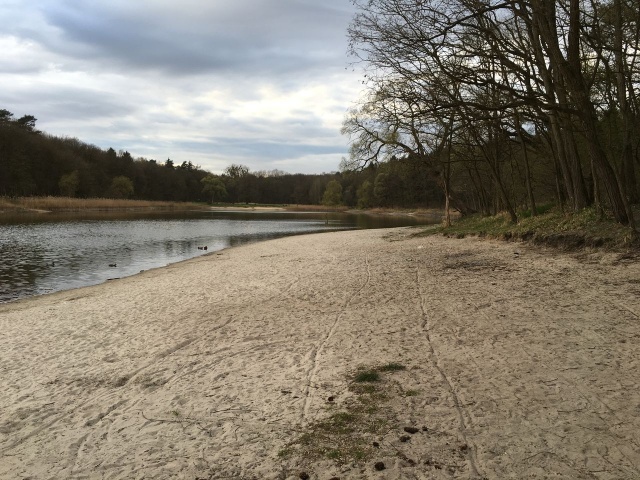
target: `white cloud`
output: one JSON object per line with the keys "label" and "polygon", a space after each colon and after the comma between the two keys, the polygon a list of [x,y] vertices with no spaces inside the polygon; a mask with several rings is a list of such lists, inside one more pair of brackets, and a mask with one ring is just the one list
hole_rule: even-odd
{"label": "white cloud", "polygon": [[359,94],[359,76],[347,68],[346,28],[352,11],[348,0],[317,2],[298,0],[237,0],[230,2],[123,0],[84,2],[66,0],[23,2],[5,0],[0,8],[0,19],[7,27],[0,39],[0,68],[0,108],[6,108],[18,115],[33,114],[38,118],[38,128],[56,135],[74,136],[104,148],[126,149],[134,155],[163,160],[170,156],[175,162],[191,161],[213,171],[220,171],[231,163],[243,163],[255,170],[277,169],[306,173],[336,170],[342,156],[348,151],[347,140],[338,133],[346,110]]}

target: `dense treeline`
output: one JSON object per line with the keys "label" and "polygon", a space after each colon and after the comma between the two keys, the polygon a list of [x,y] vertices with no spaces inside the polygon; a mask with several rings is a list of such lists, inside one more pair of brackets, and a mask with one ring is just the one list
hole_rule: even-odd
{"label": "dense treeline", "polygon": [[514,223],[523,209],[535,214],[540,203],[553,202],[572,212],[591,205],[610,211],[618,222],[635,228],[631,205],[639,202],[640,120],[640,9],[637,0],[502,0],[447,0],[354,0],[358,11],[349,29],[352,52],[367,69],[366,95],[347,117],[342,131],[353,138],[351,158],[343,167],[354,169],[390,158],[408,158],[420,163],[444,193],[448,202],[464,213],[506,211]]}
{"label": "dense treeline", "polygon": [[317,204],[371,207],[381,206],[398,207],[441,207],[443,198],[436,185],[413,159],[397,159],[356,172],[347,172],[316,175],[290,174],[277,170],[252,172],[244,165],[231,165],[220,175],[213,175],[188,161],[176,166],[170,159],[162,163],[142,158],[135,159],[126,151],[104,150],[72,138],[61,138],[45,134],[35,129],[36,118],[28,114],[16,120],[8,110],[0,110],[0,196],[63,196],[85,198],[97,197],[173,201],[205,201],[239,203],[284,204]]}
{"label": "dense treeline", "polygon": [[153,160],[135,159],[126,151],[103,150],[93,145],[86,144],[74,138],[62,138],[48,135],[34,129],[36,119],[31,116],[31,123],[27,125],[12,120],[12,114],[4,109],[0,111],[0,194],[10,196],[30,196],[59,195],[84,198],[95,197],[127,198],[180,201],[197,201],[203,199],[201,179],[208,174],[188,162],[176,167],[169,159],[162,165]]}
{"label": "dense treeline", "polygon": [[350,207],[368,208],[377,207],[399,207],[403,208],[424,207],[442,207],[443,197],[436,185],[415,163],[406,159],[400,160],[394,159],[383,164],[370,166],[360,171],[346,171],[338,173],[315,175],[292,174],[276,171],[251,173],[245,166],[233,165],[227,168],[221,178],[227,192],[226,199],[234,203],[266,203],[315,205],[322,204],[329,206],[344,205]]}

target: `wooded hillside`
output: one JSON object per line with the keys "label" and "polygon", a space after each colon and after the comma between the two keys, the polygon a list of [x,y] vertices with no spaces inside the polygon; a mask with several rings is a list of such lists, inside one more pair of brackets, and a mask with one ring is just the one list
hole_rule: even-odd
{"label": "wooded hillside", "polygon": [[104,150],[74,138],[61,138],[37,131],[35,116],[28,115],[15,119],[9,110],[0,110],[0,196],[46,196],[128,198],[149,200],[279,204],[317,204],[371,207],[441,207],[443,198],[436,184],[413,159],[397,159],[359,171],[311,175],[291,174],[277,170],[251,172],[246,166],[234,164],[226,168],[223,174],[215,175],[189,162],[176,165],[171,159],[161,162],[151,159],[135,158],[127,151]]}
{"label": "wooded hillside", "polygon": [[611,213],[617,222],[635,228],[631,205],[639,202],[640,124],[640,4],[635,0],[492,1],[460,0],[441,1],[407,0],[354,0],[358,12],[349,29],[352,53],[366,70],[366,94],[345,120],[344,131],[354,140],[348,167],[357,168],[391,158],[413,158],[440,186],[450,203],[464,213],[476,211],[488,214],[506,210],[514,223],[523,209],[535,215],[540,203],[553,202],[573,212],[594,204]]}

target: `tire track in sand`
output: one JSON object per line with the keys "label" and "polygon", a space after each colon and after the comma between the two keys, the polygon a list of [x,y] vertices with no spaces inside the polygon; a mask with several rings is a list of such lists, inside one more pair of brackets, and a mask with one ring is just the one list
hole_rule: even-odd
{"label": "tire track in sand", "polygon": [[454,403],[458,416],[460,424],[460,432],[466,444],[470,446],[468,459],[472,474],[472,478],[483,477],[479,472],[476,460],[476,447],[468,439],[466,434],[467,428],[462,403],[456,392],[452,382],[442,367],[439,357],[434,347],[430,333],[431,327],[425,303],[425,295],[422,289],[419,265],[416,265],[415,281],[419,298],[420,312],[422,321],[421,328],[425,331],[431,361],[433,365],[439,373]]}
{"label": "tire track in sand", "polygon": [[329,331],[318,347],[314,348],[311,353],[311,365],[307,372],[307,379],[304,391],[304,399],[303,406],[300,417],[303,421],[307,418],[310,405],[310,389],[318,369],[318,361],[328,342],[334,334],[339,324],[347,309],[355,297],[359,295],[370,283],[371,274],[368,254],[365,258],[366,274],[367,274],[365,282],[355,291],[351,294],[336,317]]}

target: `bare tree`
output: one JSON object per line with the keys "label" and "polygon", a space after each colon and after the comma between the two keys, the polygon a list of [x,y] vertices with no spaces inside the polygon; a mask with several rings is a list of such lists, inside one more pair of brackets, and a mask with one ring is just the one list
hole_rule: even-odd
{"label": "bare tree", "polygon": [[[372,162],[399,152],[427,157],[429,166],[448,178],[442,185],[446,190],[453,174],[463,174],[471,181],[477,198],[489,196],[509,212],[512,221],[516,221],[513,188],[507,190],[502,165],[514,163],[513,158],[504,159],[503,148],[512,151],[512,139],[517,138],[521,147],[527,203],[535,213],[530,151],[545,151],[555,159],[559,201],[566,197],[575,211],[589,204],[579,144],[586,145],[596,184],[604,193],[617,222],[634,226],[627,191],[636,190],[631,135],[637,125],[637,89],[638,21],[622,21],[625,0],[606,2],[571,0],[552,2],[545,0],[425,0],[353,0],[359,10],[349,29],[351,51],[366,68],[369,96],[346,119],[344,132],[353,137],[352,161]],[[617,94],[615,100],[626,128],[619,173],[603,147],[594,93],[599,70],[609,82],[614,77]],[[473,163],[459,169],[448,169],[461,142],[468,142],[466,160]],[[488,190],[484,188],[476,165],[482,159],[493,184]],[[610,11],[609,20],[599,12]],[[526,132],[535,129],[538,138]]]}

